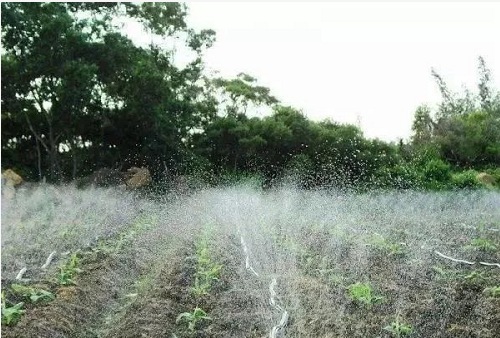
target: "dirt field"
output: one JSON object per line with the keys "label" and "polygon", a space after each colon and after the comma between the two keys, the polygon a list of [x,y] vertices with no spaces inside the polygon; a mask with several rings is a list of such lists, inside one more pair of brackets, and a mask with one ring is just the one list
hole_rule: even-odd
{"label": "dirt field", "polygon": [[[84,191],[51,187],[47,190],[27,191],[2,206],[2,337],[13,337],[369,337],[468,337],[497,338],[500,331],[500,195],[492,192],[472,192],[429,194],[411,192],[364,195],[344,195],[331,192],[306,192],[287,190],[263,192],[242,188],[201,191],[188,196],[158,200],[134,196],[119,197],[110,190]],[[99,216],[92,214],[93,202],[115,207]],[[43,205],[37,200],[55,189],[61,197],[48,199]],[[48,268],[40,269],[51,251],[57,251]],[[20,247],[24,234],[31,231],[37,234],[25,239],[24,250]],[[72,223],[72,239],[67,243],[67,223]],[[53,296],[33,301],[41,290]],[[15,277],[23,266],[27,269],[20,280]],[[19,234],[13,230],[20,225],[26,227]],[[75,202],[63,204],[69,194]],[[95,236],[89,236],[89,229],[77,230],[88,225]],[[22,301],[20,311],[11,310]],[[40,228],[40,218],[48,225]],[[127,217],[119,217],[122,208]],[[59,252],[63,246],[70,252]]]}

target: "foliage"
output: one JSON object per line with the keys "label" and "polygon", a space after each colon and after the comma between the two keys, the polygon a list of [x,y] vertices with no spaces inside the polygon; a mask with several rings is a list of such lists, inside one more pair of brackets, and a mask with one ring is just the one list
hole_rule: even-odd
{"label": "foliage", "polygon": [[76,275],[77,274],[81,272],[82,270],[78,268],[79,263],[79,259],[77,255],[78,254],[73,254],[68,262],[64,265],[60,267],[60,271],[58,275],[58,280],[57,280],[59,285],[70,285],[75,284],[74,280],[73,280]]}
{"label": "foliage", "polygon": [[362,283],[358,282],[349,286],[348,287],[349,295],[351,299],[355,302],[370,306],[377,303],[381,302],[384,298],[381,296],[373,295],[373,289],[369,283]]}
{"label": "foliage", "polygon": [[[203,86],[201,51],[213,43],[214,32],[209,30],[197,32],[186,26],[186,6],[178,3],[115,3],[91,5],[78,3],[2,3],[2,126],[3,165],[22,168],[27,177],[40,179],[45,176],[54,181],[66,177],[75,177],[88,172],[95,168],[148,164],[150,168],[165,167],[164,163],[182,160],[183,141],[194,128],[199,128],[216,113],[215,100],[208,92],[209,88]],[[173,54],[152,44],[148,49],[135,45],[111,21],[119,17],[127,17],[138,22],[159,38],[184,40],[185,48],[196,53],[193,60],[181,69],[173,65]],[[25,159],[17,154],[30,153]]]}
{"label": "foliage", "polygon": [[413,327],[411,325],[403,323],[398,317],[395,321],[385,327],[384,326],[384,330],[388,331],[391,335],[397,338],[410,336],[414,331]]}
{"label": "foliage", "polygon": [[464,188],[476,188],[480,186],[480,184],[477,179],[476,177],[478,173],[477,171],[473,170],[467,170],[462,172],[454,173],[451,176],[451,182],[453,186],[463,189]]}
{"label": "foliage", "polygon": [[[41,180],[45,177],[52,181],[75,179],[104,167],[123,169],[133,166],[148,166],[158,184],[164,184],[165,178],[188,175],[195,181],[213,184],[232,182],[241,177],[255,178],[251,183],[266,186],[281,183],[285,179],[305,188],[332,187],[343,189],[429,189],[472,188],[480,186],[472,177],[475,172],[486,171],[500,181],[500,94],[492,86],[492,76],[483,59],[479,59],[477,96],[467,90],[463,94],[453,93],[437,71],[432,72],[443,100],[435,110],[423,105],[416,109],[410,141],[397,144],[367,139],[358,127],[328,120],[312,121],[301,111],[280,103],[271,90],[249,74],[241,73],[234,78],[208,77],[204,71],[203,52],[215,42],[215,31],[208,29],[197,31],[187,25],[187,6],[179,3],[24,3],[4,2],[2,6],[2,167],[13,168],[29,180]],[[150,34],[152,42],[149,46],[136,45],[114,21],[124,19],[137,23]],[[172,40],[189,58],[182,67],[175,61],[175,51],[166,47]]]}
{"label": "foliage", "polygon": [[1,321],[2,325],[13,325],[17,323],[23,314],[24,314],[25,310],[23,310],[24,303],[22,302],[12,305],[7,304],[7,299],[6,301],[4,293],[2,290],[1,311]]}
{"label": "foliage", "polygon": [[198,307],[197,307],[191,312],[186,312],[182,313],[177,317],[176,321],[177,323],[181,322],[185,322],[187,325],[188,330],[193,331],[195,330],[198,323],[205,321],[210,321],[211,319],[204,310]]}
{"label": "foliage", "polygon": [[46,290],[38,288],[26,286],[19,284],[12,284],[11,287],[13,293],[20,296],[33,303],[43,302],[47,302],[51,301],[55,298],[54,294]]}

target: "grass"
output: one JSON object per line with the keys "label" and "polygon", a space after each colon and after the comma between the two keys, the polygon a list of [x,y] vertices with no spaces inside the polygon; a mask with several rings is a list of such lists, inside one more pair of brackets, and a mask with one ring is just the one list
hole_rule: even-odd
{"label": "grass", "polygon": [[60,285],[73,285],[75,284],[74,280],[73,280],[76,275],[77,274],[81,272],[82,270],[78,268],[79,263],[79,259],[77,255],[78,254],[73,254],[68,262],[64,265],[60,267],[60,271],[58,275],[57,282]]}
{"label": "grass", "polygon": [[55,297],[54,294],[46,290],[38,288],[26,286],[19,284],[12,284],[11,289],[14,294],[19,296],[31,302],[31,303],[48,302],[52,301]]}
{"label": "grass", "polygon": [[375,295],[373,293],[373,289],[369,283],[361,283],[357,282],[359,283],[352,284],[348,286],[349,296],[354,302],[370,306],[383,301],[384,297]]}
{"label": "grass", "polygon": [[187,327],[189,331],[193,332],[196,328],[198,323],[202,322],[203,321],[210,321],[211,319],[204,310],[198,307],[197,307],[191,312],[187,312],[181,313],[177,318],[175,323],[179,323],[183,322],[187,324]]}
{"label": "grass", "polygon": [[25,312],[23,309],[24,303],[22,302],[12,305],[7,304],[3,291],[1,294],[1,324],[4,325],[11,326],[17,323]]}

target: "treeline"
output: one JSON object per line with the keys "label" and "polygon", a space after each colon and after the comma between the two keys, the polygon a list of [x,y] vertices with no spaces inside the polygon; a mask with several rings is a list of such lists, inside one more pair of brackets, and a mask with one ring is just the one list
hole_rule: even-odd
{"label": "treeline", "polygon": [[[479,60],[479,95],[452,93],[437,73],[432,72],[444,99],[435,113],[425,106],[416,109],[412,140],[395,144],[365,138],[360,128],[331,121],[316,122],[309,120],[298,110],[280,103],[266,87],[260,86],[255,78],[243,73],[232,79],[208,77],[204,71],[203,52],[215,42],[215,32],[209,30],[195,31],[186,24],[187,7],[178,3],[2,3],[2,168],[12,168],[28,179],[35,180],[65,181],[85,176],[103,167],[123,169],[133,166],[148,166],[158,183],[166,178],[181,176],[216,184],[240,177],[254,177],[267,185],[289,179],[305,187],[326,186],[361,188],[431,188],[472,187],[480,184],[476,177],[478,171],[486,171],[500,182],[500,95],[491,85],[491,75],[483,60]],[[138,46],[129,39],[120,27],[122,21],[139,22],[152,40],[150,46]],[[175,51],[166,47],[172,42],[192,59],[182,63],[175,61]],[[260,110],[272,111],[264,117],[249,117]]]}

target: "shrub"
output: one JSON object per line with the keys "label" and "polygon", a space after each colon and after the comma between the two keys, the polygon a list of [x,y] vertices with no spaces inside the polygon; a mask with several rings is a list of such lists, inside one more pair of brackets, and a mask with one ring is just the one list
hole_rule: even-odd
{"label": "shrub", "polygon": [[453,186],[459,188],[476,188],[480,186],[480,185],[476,178],[477,174],[477,172],[473,170],[468,170],[466,171],[452,174],[451,177],[451,181]]}
{"label": "shrub", "polygon": [[422,169],[422,173],[427,180],[439,182],[447,182],[450,180],[451,172],[451,166],[447,163],[439,159],[432,159],[425,163]]}

